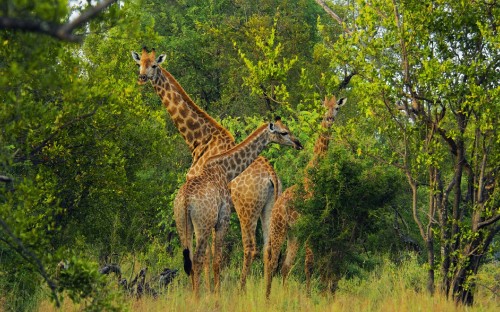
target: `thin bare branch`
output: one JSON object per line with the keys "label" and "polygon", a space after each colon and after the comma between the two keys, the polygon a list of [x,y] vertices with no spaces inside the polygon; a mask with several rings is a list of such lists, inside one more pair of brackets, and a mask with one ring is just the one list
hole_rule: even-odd
{"label": "thin bare branch", "polygon": [[8,183],[12,182],[12,178],[8,177],[9,176],[0,175],[0,182],[7,183]]}
{"label": "thin bare branch", "polygon": [[499,220],[500,220],[500,214],[498,214],[494,216],[479,223],[478,224],[478,229],[480,229],[495,223]]}
{"label": "thin bare branch", "polygon": [[408,56],[406,48],[406,44],[404,38],[404,26],[400,20],[399,17],[399,13],[397,5],[395,0],[393,0],[395,22],[399,30],[400,37],[400,41],[402,57],[402,67],[404,75],[404,81],[405,83],[409,88],[413,96],[413,89],[412,89],[410,81],[409,68]]}
{"label": "thin bare branch", "polygon": [[327,14],[328,14],[341,25],[344,31],[345,32],[350,35],[352,34],[352,31],[346,26],[344,22],[332,9],[328,7],[324,1],[320,0],[315,0],[317,4],[321,6]]}
{"label": "thin bare branch", "polygon": [[73,31],[78,27],[89,21],[110,5],[118,0],[105,0],[89,8],[72,21],[65,24],[56,24],[46,21],[21,19],[6,17],[0,17],[0,29],[13,30],[18,30],[28,32],[40,33],[48,35],[63,41],[76,42],[81,42],[83,38],[82,36],[73,34]]}

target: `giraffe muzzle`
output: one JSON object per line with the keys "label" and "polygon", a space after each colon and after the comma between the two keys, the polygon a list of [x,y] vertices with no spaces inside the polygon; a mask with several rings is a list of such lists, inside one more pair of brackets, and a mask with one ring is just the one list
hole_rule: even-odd
{"label": "giraffe muzzle", "polygon": [[148,78],[147,75],[143,74],[145,75],[139,75],[138,79],[140,80],[137,82],[142,83],[143,83],[147,82]]}
{"label": "giraffe muzzle", "polygon": [[302,150],[303,148],[302,143],[301,145],[300,141],[296,140],[293,140],[294,145],[293,147],[297,150]]}

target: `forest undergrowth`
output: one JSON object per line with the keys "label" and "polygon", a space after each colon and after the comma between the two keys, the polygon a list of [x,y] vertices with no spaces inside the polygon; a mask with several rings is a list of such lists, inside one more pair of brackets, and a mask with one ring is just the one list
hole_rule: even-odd
{"label": "forest undergrowth", "polygon": [[[500,263],[492,263],[485,265],[477,280],[478,288],[475,303],[472,307],[458,305],[439,293],[431,297],[423,287],[426,276],[425,267],[417,263],[416,259],[410,259],[398,265],[385,259],[380,267],[359,277],[340,280],[335,294],[323,290],[317,278],[313,282],[313,291],[310,297],[306,297],[305,284],[298,274],[291,276],[284,287],[279,276],[274,277],[271,297],[267,301],[264,294],[265,284],[259,269],[254,270],[247,283],[246,291],[239,290],[238,267],[226,268],[222,275],[222,283],[220,296],[203,289],[199,299],[194,298],[189,279],[182,271],[173,284],[156,299],[146,295],[138,299],[120,293],[113,284],[114,279],[110,276],[110,285],[114,289],[113,307],[119,311],[135,311],[139,312],[154,311],[232,311],[236,312],[265,311],[411,311],[497,311],[500,307],[499,289]],[[38,311],[72,311],[95,310],[89,302],[74,303],[67,297],[59,310],[51,302],[45,299],[38,304]],[[297,265],[295,271],[301,267]]]}

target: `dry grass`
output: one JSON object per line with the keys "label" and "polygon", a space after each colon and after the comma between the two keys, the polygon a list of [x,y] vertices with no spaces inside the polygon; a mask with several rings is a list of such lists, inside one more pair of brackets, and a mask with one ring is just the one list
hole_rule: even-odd
{"label": "dry grass", "polygon": [[[266,301],[264,295],[264,281],[260,278],[249,278],[247,292],[242,292],[238,290],[236,281],[225,281],[222,286],[222,294],[219,296],[205,291],[197,301],[193,296],[186,277],[182,276],[181,281],[169,289],[169,291],[156,300],[148,297],[139,300],[133,299],[127,299],[123,300],[124,311],[144,312],[167,311],[180,311],[199,312],[222,311],[240,312],[263,311],[345,311],[349,312],[360,311],[398,311],[465,311],[469,312],[482,311],[499,311],[499,301],[478,301],[474,307],[467,307],[457,306],[441,295],[430,296],[423,292],[418,292],[407,289],[403,283],[396,285],[388,285],[389,292],[377,285],[375,289],[365,284],[366,291],[354,292],[340,290],[335,296],[314,292],[309,299],[305,294],[305,285],[295,280],[291,280],[285,288],[277,279],[274,283],[270,300]],[[70,300],[65,300],[60,310],[55,309],[50,302],[46,301],[41,303],[39,311],[81,311],[82,307],[71,303]]]}
{"label": "dry grass", "polygon": [[[478,290],[475,295],[475,305],[471,307],[458,306],[441,294],[430,296],[425,289],[427,271],[414,257],[397,265],[386,259],[378,269],[363,273],[363,277],[340,281],[335,295],[321,291],[317,280],[313,280],[313,291],[311,297],[306,296],[305,283],[292,275],[286,286],[282,285],[280,278],[274,278],[270,300],[265,300],[265,286],[261,270],[256,270],[248,279],[246,292],[239,291],[239,266],[225,269],[221,277],[222,288],[219,296],[204,289],[203,282],[200,299],[195,299],[191,290],[190,279],[182,272],[168,290],[155,299],[146,296],[139,300],[126,296],[117,289],[115,280],[109,279],[115,295],[114,302],[121,306],[123,311],[144,312],[167,311],[210,312],[222,311],[241,312],[281,311],[285,312],[302,311],[368,312],[372,311],[397,312],[411,311],[466,312],[479,312],[500,311],[500,297],[498,293],[500,286],[500,263],[496,262],[484,266],[477,278]],[[74,304],[67,298],[57,310],[49,300],[45,300],[40,303],[38,311],[44,312],[59,311],[70,312],[83,310],[85,306]]]}

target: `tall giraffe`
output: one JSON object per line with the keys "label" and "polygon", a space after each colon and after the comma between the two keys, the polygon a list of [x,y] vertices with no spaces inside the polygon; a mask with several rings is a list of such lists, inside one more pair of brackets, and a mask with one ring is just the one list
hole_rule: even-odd
{"label": "tall giraffe", "polygon": [[[264,266],[266,286],[266,297],[269,298],[271,290],[272,278],[272,274],[276,269],[280,250],[290,227],[294,225],[297,220],[300,216],[294,207],[296,184],[285,190],[279,197],[274,206],[272,211],[270,229],[270,235],[268,243],[265,247],[264,262]],[[307,165],[304,180],[304,186],[306,193],[306,198],[311,198],[313,195],[313,190],[312,183],[307,174],[307,170],[315,166],[320,158],[327,152],[330,139],[330,130],[340,107],[346,103],[346,98],[342,98],[338,102],[334,96],[329,99],[326,96],[323,105],[326,109],[321,125],[323,131],[316,140],[313,152],[313,157]],[[282,268],[282,272],[283,284],[285,282],[296,255],[299,246],[297,238],[288,234],[287,247],[287,253]],[[306,243],[305,269],[307,294],[310,294],[310,279],[312,274],[313,258],[313,252]]]}
{"label": "tall giraffe", "polygon": [[[222,256],[222,250],[223,240],[229,224],[230,206],[231,201],[228,183],[232,181],[250,165],[267,145],[272,142],[293,147],[300,150],[302,146],[298,140],[290,133],[288,128],[277,118],[275,123],[266,124],[260,127],[241,143],[225,152],[208,159],[201,173],[194,177],[188,178],[186,183],[181,187],[174,201],[174,213],[177,229],[184,251],[184,267],[187,274],[192,276],[193,289],[196,296],[199,296],[199,282],[201,270],[204,263],[208,239],[213,230],[213,248],[214,258],[213,262],[214,280],[214,286],[217,293],[220,289],[220,264]],[[196,249],[193,251],[193,232],[196,240]]]}
{"label": "tall giraffe", "polygon": [[[144,47],[142,53],[132,52],[132,56],[139,67],[139,74],[138,83],[143,84],[150,80],[157,94],[158,94],[176,126],[190,149],[193,159],[192,164],[187,174],[187,179],[200,174],[205,163],[210,157],[221,153],[235,146],[235,141],[232,135],[203,110],[197,106],[171,74],[160,66],[167,57],[163,54],[157,57],[154,48],[150,54]],[[256,241],[256,226],[260,217],[263,233],[264,247],[267,243],[271,210],[278,196],[279,179],[270,163],[263,157],[258,157],[245,171],[231,182],[230,186],[232,201],[240,222],[242,239],[244,250],[244,258],[240,281],[242,289],[244,288],[251,263],[258,253]]]}

